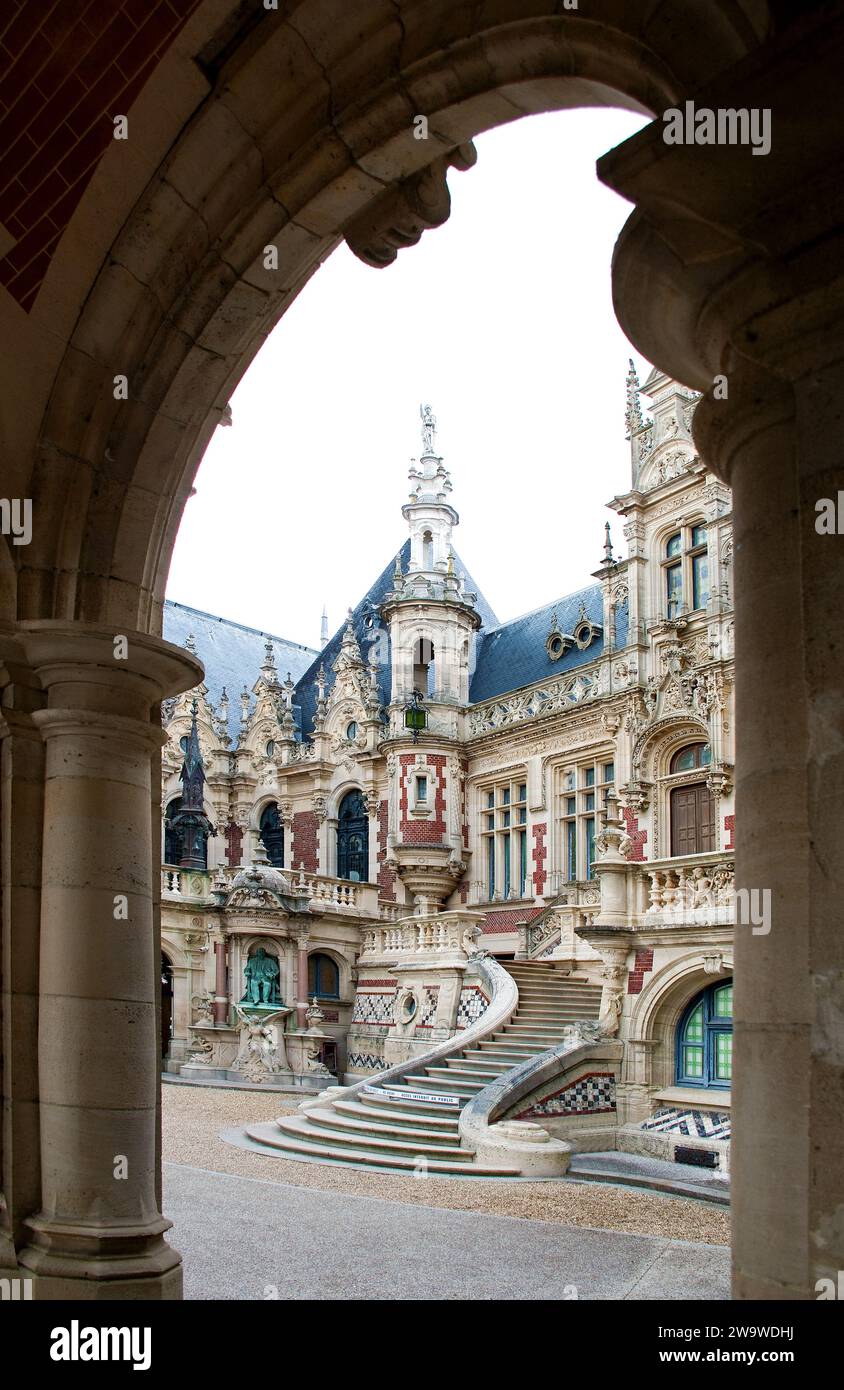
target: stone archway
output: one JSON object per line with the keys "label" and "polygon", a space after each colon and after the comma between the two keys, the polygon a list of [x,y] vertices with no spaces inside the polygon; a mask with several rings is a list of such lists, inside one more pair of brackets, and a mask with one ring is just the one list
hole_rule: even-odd
{"label": "stone archway", "polygon": [[[835,497],[844,378],[837,88],[844,38],[838,7],[683,1],[653,10],[593,0],[588,17],[546,0],[501,0],[481,29],[476,4],[306,0],[243,23],[237,5],[203,0],[184,7],[184,28],[156,60],[131,112],[136,145],[108,148],[52,253],[39,295],[26,309],[9,294],[0,303],[17,413],[8,451],[8,491],[31,499],[38,521],[25,554],[9,545],[2,567],[3,798],[4,1027],[6,1262],[36,1274],[41,1296],[173,1296],[180,1290],[179,1259],[163,1241],[156,1111],[157,871],[160,700],[199,681],[199,665],[157,637],[170,550],[203,448],[259,344],[341,235],[377,264],[447,215],[446,169],[467,162],[472,135],[535,111],[612,101],[654,114],[694,93],[698,106],[749,105],[774,110],[775,140],[765,160],[738,146],[666,145],[659,120],[599,161],[599,176],[636,207],[617,244],[612,273],[616,311],[629,337],[659,368],[708,393],[696,412],[695,433],[702,455],[734,489],[736,558],[737,709],[744,739],[737,777],[737,872],[742,885],[771,888],[777,913],[770,937],[738,938],[736,1112],[747,1120],[734,1152],[737,1295],[811,1298],[815,1278],[841,1267],[840,1160],[832,1150],[843,1067],[840,930],[842,789],[840,595],[828,541],[814,530],[816,498]],[[104,1207],[85,1177],[93,1158],[80,1140],[88,1105],[111,1116],[107,1147],[131,1154],[132,1181]],[[110,921],[107,966],[92,989],[90,932],[128,877],[134,930],[117,939]],[[94,1028],[107,1061],[95,1091],[81,1092],[72,1058]],[[145,1044],[128,1059],[124,1002],[131,1001]],[[40,1092],[11,1052],[13,1034],[21,1055],[38,1051]],[[103,827],[103,808],[134,831],[130,843]],[[755,1181],[766,1154],[779,1170],[777,1186]],[[802,674],[797,691],[781,658],[786,650]],[[414,138],[414,114],[428,118],[429,140]],[[728,398],[709,389],[716,374],[729,381]],[[796,1194],[784,1220],[779,1193]],[[29,1000],[39,998],[40,1040]]]}

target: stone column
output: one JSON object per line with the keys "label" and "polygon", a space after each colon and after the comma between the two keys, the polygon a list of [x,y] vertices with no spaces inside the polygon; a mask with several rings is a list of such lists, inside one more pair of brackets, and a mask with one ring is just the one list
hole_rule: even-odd
{"label": "stone column", "polygon": [[297,997],[296,1001],[297,1017],[297,1029],[304,1030],[308,1025],[307,1015],[308,1003],[308,933],[304,932],[297,935]]}
{"label": "stone column", "polygon": [[2,954],[0,958],[2,1049],[2,1125],[0,1129],[0,1188],[4,1198],[0,1212],[0,1265],[4,1274],[14,1271],[17,1249],[25,1237],[24,1218],[38,1207],[40,1188],[40,1157],[37,1052],[38,954],[44,775],[44,745],[32,716],[44,701],[37,681],[12,637],[0,636],[0,682],[3,686],[0,714],[0,853],[2,857]]}
{"label": "stone column", "polygon": [[228,1019],[229,1006],[227,976],[226,955],[226,941],[219,941],[214,943],[216,975],[215,988],[215,996],[213,1002],[213,1017],[215,1025],[225,1025]]}
{"label": "stone column", "polygon": [[771,894],[770,931],[737,917],[735,933],[736,1000],[734,1104],[737,1120],[733,1142],[734,1290],[739,1298],[814,1298],[816,1281],[843,1268],[841,1101],[844,1060],[844,942],[839,922],[844,880],[840,840],[844,815],[844,647],[841,642],[840,538],[816,532],[816,499],[835,496],[839,482],[844,369],[818,365],[791,386],[748,365],[730,372],[730,403],[706,402],[695,433],[733,487],[735,526],[737,776],[736,781],[736,886]]}
{"label": "stone column", "polygon": [[160,961],[153,923],[158,844],[152,844],[152,766],[164,740],[159,722],[150,722],[157,700],[197,683],[202,668],[177,647],[146,635],[47,620],[21,624],[22,640],[47,697],[47,707],[32,714],[46,746],[39,966],[40,1211],[26,1220],[29,1236],[18,1263],[35,1277],[37,1298],[179,1298],[181,1291],[180,1257],[162,1239],[170,1224],[159,1211],[157,1127],[159,1075],[158,1002]]}

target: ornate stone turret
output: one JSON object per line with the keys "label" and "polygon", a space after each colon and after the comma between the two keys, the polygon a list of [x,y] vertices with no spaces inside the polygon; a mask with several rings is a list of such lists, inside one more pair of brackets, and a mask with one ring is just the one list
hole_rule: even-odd
{"label": "ornate stone turret", "polygon": [[449,896],[464,872],[461,737],[462,708],[468,703],[470,660],[474,635],[482,621],[455,567],[451,535],[460,518],[448,500],[452,488],[449,474],[435,448],[436,421],[429,405],[421,406],[423,453],[410,469],[411,496],[402,509],[410,530],[410,557],[406,576],[402,575],[398,561],[392,589],[381,606],[381,616],[389,626],[392,667],[392,698],[389,738],[383,746],[391,751],[387,866],[395,868],[415,900],[417,910],[432,911]]}
{"label": "ornate stone turret", "polygon": [[182,851],[178,866],[188,868],[204,868],[206,864],[206,842],[209,836],[216,832],[204,810],[204,793],[205,775],[198,735],[197,722],[198,702],[194,697],[191,708],[191,723],[180,776],[183,788],[180,807],[172,817],[171,826],[180,839]]}

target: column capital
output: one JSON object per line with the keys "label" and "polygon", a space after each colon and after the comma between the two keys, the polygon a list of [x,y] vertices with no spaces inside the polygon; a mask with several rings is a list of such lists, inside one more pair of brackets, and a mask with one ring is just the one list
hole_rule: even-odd
{"label": "column capital", "polygon": [[686,130],[687,143],[667,143],[668,123],[661,117],[597,161],[600,179],[637,207],[618,239],[612,264],[616,313],[629,338],[664,372],[705,392],[716,374],[729,373],[727,353],[736,351],[782,379],[793,382],[842,355],[844,312],[844,234],[840,211],[841,157],[835,78],[844,60],[844,24],[829,24],[822,49],[811,36],[786,29],[694,95],[694,102],[678,102],[678,111],[721,112],[739,107],[765,113],[771,122],[768,152],[747,143],[698,144]]}
{"label": "column capital", "polygon": [[200,683],[205,673],[201,664],[183,649],[150,634],[114,627],[53,620],[28,620],[17,625],[13,634],[48,695],[48,709],[70,708],[146,720],[154,703]]}

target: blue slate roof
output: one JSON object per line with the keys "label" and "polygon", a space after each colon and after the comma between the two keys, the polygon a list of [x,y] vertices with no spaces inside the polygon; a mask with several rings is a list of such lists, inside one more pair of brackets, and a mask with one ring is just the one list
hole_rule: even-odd
{"label": "blue slate roof", "polygon": [[195,639],[197,654],[205,667],[205,681],[211,703],[216,707],[225,686],[229,699],[229,733],[233,743],[237,741],[240,729],[240,695],[244,685],[251,692],[265,657],[265,640],[270,636],[279,680],[285,681],[288,670],[295,683],[317,655],[315,650],[167,599],[164,606],[163,635],[166,640],[183,647],[191,633]]}
{"label": "blue slate roof", "polygon": [[[598,625],[604,621],[601,584],[594,584],[483,633],[470,686],[470,703],[479,703],[541,680],[551,679],[595,660],[604,652],[604,638],[601,634],[583,651],[574,646],[555,662],[550,659],[545,648],[555,611],[559,630],[565,634],[573,634],[583,604],[587,616]],[[626,642],[626,619],[623,634],[617,618],[618,646]]]}
{"label": "blue slate roof", "polygon": [[[388,704],[391,697],[391,670],[389,637],[375,610],[393,588],[394,558],[385,568],[352,612],[352,626],[364,659],[375,658],[379,666],[378,687],[382,705]],[[299,680],[293,700],[301,711],[301,730],[304,737],[312,735],[317,698],[316,674],[322,662],[327,675],[326,690],[330,689],[334,679],[332,667],[339,653],[346,624],[345,620]],[[496,627],[499,621],[455,551],[454,562],[455,572],[464,574],[466,590],[477,594],[475,605],[484,626]],[[403,573],[407,572],[410,556],[410,541],[409,537],[399,551]]]}

